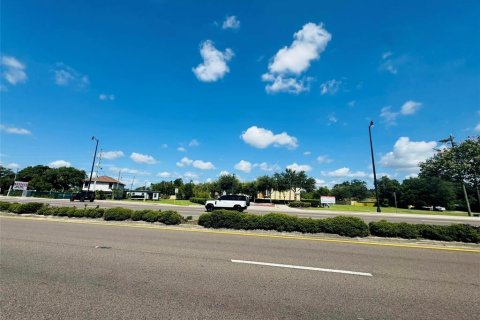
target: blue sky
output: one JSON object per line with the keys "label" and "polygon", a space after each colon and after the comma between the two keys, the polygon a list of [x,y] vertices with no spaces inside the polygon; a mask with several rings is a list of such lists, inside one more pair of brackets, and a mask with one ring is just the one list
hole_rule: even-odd
{"label": "blue sky", "polygon": [[438,140],[452,134],[460,140],[480,133],[480,42],[474,37],[480,28],[480,3],[476,1],[294,1],[162,1],[38,1],[5,0],[1,4],[1,164],[14,169],[39,164],[55,166],[69,165],[89,171],[95,146],[90,136],[98,136],[103,155],[99,174],[117,177],[120,170],[123,181],[129,183],[135,175],[135,185],[180,177],[202,182],[217,178],[221,172],[236,173],[243,181],[289,168],[307,171],[322,186],[356,178],[371,181],[371,171],[368,135],[368,121],[374,120],[373,134],[377,171],[400,180],[418,173],[417,163],[432,155]]}

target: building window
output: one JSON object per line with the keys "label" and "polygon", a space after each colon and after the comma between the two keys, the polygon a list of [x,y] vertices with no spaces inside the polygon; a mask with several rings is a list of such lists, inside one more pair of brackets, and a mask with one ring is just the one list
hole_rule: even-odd
{"label": "building window", "polygon": [[113,183],[109,183],[109,189],[112,189],[113,185]]}

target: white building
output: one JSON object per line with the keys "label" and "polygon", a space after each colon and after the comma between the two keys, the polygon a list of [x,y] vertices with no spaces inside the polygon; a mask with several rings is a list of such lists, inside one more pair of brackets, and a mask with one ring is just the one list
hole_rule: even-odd
{"label": "white building", "polygon": [[[98,176],[100,177],[92,178],[92,182],[90,186],[90,191],[103,191],[107,193],[112,193],[113,190],[119,190],[123,191],[125,186],[125,184],[113,178],[106,176]],[[84,182],[82,190],[87,190],[88,188],[89,181],[87,178]]]}

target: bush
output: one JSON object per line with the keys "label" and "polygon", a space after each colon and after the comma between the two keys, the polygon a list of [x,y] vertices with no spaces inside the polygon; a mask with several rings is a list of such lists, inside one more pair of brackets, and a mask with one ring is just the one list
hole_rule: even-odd
{"label": "bush", "polygon": [[190,198],[190,200],[191,202],[203,205],[205,205],[205,204],[208,199],[209,198],[205,198],[193,197],[194,198]]}
{"label": "bush", "polygon": [[9,208],[12,203],[8,202],[0,201],[0,211],[9,211]]}
{"label": "bush", "polygon": [[45,205],[36,212],[36,214],[41,215],[47,216],[49,215],[53,215],[55,208],[51,207],[47,204],[48,205]]}
{"label": "bush", "polygon": [[148,212],[144,213],[142,220],[153,223],[158,221],[162,213],[160,211],[156,211],[150,210]]}
{"label": "bush", "polygon": [[300,201],[305,202],[306,202],[310,204],[310,207],[319,207],[320,205],[320,200],[316,199],[303,199]]}
{"label": "bush", "polygon": [[288,204],[289,207],[300,208],[304,208],[309,207],[311,206],[310,202],[297,201],[293,201]]}
{"label": "bush", "polygon": [[364,237],[369,235],[368,225],[361,219],[354,217],[339,217],[317,220],[302,218],[285,214],[272,213],[261,216],[250,214],[243,214],[238,212],[223,210],[219,210],[211,213],[202,214],[198,220],[199,225],[209,228],[225,228],[250,230],[255,229],[283,231],[291,232],[295,231],[305,233],[316,233],[321,232],[337,234],[344,236],[355,237]]}
{"label": "bush", "polygon": [[133,210],[125,208],[117,207],[113,208],[112,208],[105,210],[103,218],[105,219],[103,220],[110,220],[121,221],[125,220],[130,219],[133,212]]}
{"label": "bush", "polygon": [[158,220],[160,222],[167,225],[177,225],[183,222],[184,221],[183,216],[178,213],[175,211],[165,211],[160,213]]}
{"label": "bush", "polygon": [[92,218],[102,218],[104,214],[105,210],[106,209],[96,208],[86,208],[82,210],[83,212],[83,217]]}
{"label": "bush", "polygon": [[356,217],[340,216],[336,216],[338,217],[322,219],[317,222],[321,233],[322,232],[336,234],[343,236],[354,237],[364,237],[369,235],[369,226],[361,219]]}
{"label": "bush", "polygon": [[431,240],[448,241],[455,241],[471,243],[480,243],[480,229],[471,225],[459,224],[453,224],[449,226],[430,225],[418,224],[393,223],[383,220],[378,222],[370,222],[369,226],[372,235],[383,237],[397,237],[409,239],[418,238],[422,238]]}
{"label": "bush", "polygon": [[9,207],[9,211],[19,214],[24,214],[35,213],[44,206],[44,203],[31,202],[29,203],[15,203],[10,205]]}
{"label": "bush", "polygon": [[145,210],[139,210],[133,211],[131,215],[131,219],[134,221],[139,221],[144,220],[144,218],[147,214],[151,212],[151,210],[147,210],[149,209]]}

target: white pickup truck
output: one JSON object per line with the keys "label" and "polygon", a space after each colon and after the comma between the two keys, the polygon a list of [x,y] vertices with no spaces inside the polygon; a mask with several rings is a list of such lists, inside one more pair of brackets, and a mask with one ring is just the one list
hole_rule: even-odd
{"label": "white pickup truck", "polygon": [[240,212],[244,211],[250,205],[250,200],[248,196],[244,195],[235,195],[224,195],[220,197],[216,200],[212,200],[206,201],[205,206],[206,209],[209,213],[215,209],[231,209],[236,210]]}

